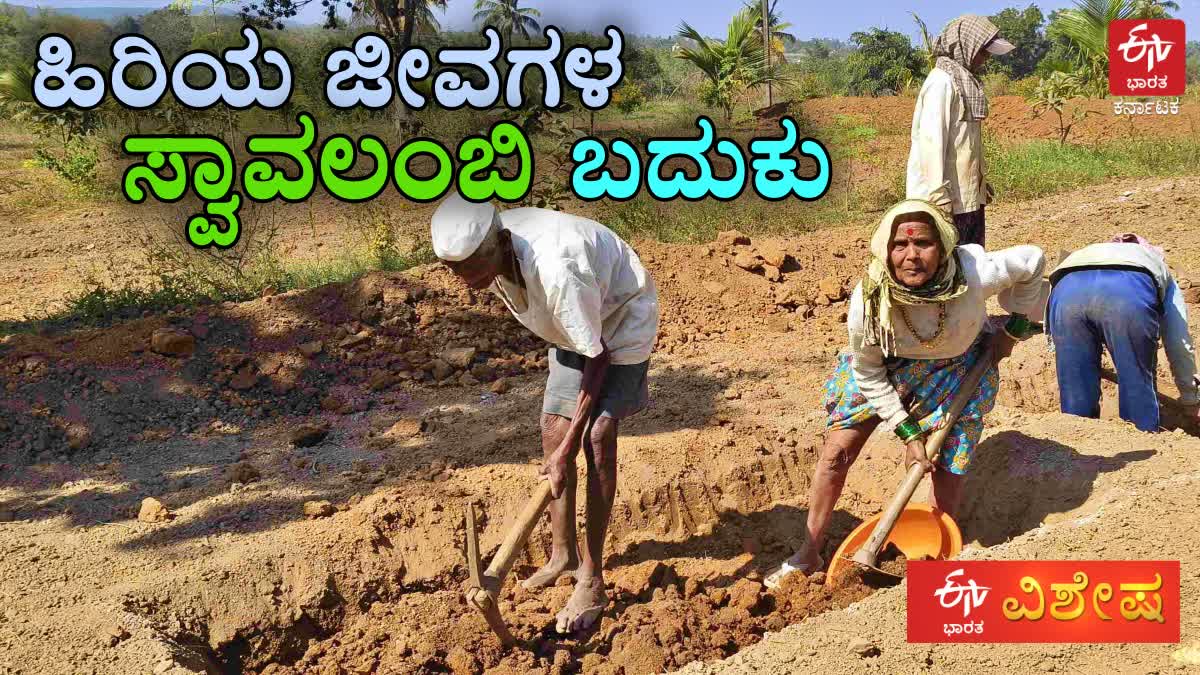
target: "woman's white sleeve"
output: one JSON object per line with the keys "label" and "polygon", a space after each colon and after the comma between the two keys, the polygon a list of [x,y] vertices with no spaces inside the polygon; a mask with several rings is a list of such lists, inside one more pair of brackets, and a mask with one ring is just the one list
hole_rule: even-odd
{"label": "woman's white sleeve", "polygon": [[999,303],[1006,311],[1040,317],[1039,309],[1044,302],[1043,275],[1046,260],[1042,249],[1031,245],[1020,245],[994,252],[988,252],[978,269],[987,296],[998,294]]}

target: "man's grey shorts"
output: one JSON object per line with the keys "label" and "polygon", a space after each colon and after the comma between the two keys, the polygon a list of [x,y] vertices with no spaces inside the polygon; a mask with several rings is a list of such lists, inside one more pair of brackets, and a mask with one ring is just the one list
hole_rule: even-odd
{"label": "man's grey shorts", "polygon": [[[637,413],[646,407],[649,399],[647,380],[649,360],[638,364],[620,365],[610,365],[592,413],[593,417],[605,416],[616,419],[622,419]],[[587,359],[580,354],[552,347],[548,354],[549,372],[543,400],[542,412],[569,418],[574,416],[582,383],[583,369]]]}

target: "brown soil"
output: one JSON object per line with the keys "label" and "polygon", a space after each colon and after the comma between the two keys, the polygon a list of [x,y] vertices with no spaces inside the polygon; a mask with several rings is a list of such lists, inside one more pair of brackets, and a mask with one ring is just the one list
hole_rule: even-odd
{"label": "brown soil", "polygon": [[[1200,131],[1200,108],[1192,101],[1182,101],[1177,115],[1114,115],[1112,100],[1078,100],[1069,105],[1068,114],[1077,107],[1088,112],[1083,120],[1076,123],[1069,136],[1073,141],[1087,143],[1125,138],[1152,137],[1182,137],[1195,138]],[[908,137],[915,99],[906,97],[832,97],[806,101],[803,105],[804,113],[820,127],[833,124],[839,115],[859,119],[875,128],[883,135],[901,134]],[[1005,141],[1040,139],[1056,140],[1058,136],[1057,117],[1052,112],[1035,117],[1029,104],[1018,96],[995,96],[989,98],[989,115],[984,124],[986,131]]]}
{"label": "brown soil", "polygon": [[[528,595],[508,585],[501,609],[526,647],[507,654],[463,601],[463,503],[480,502],[483,554],[489,558],[534,485],[544,348],[485,295],[470,293],[437,267],[370,276],[355,283],[137,319],[103,330],[12,336],[0,340],[0,579],[0,667],[19,673],[272,672],[643,672],[679,668],[737,668],[747,662],[775,672],[829,662],[831,672],[908,672],[929,666],[947,673],[984,666],[986,658],[1024,672],[1041,664],[1083,672],[1103,663],[1136,663],[1143,671],[1163,668],[1161,652],[1113,647],[930,649],[903,643],[903,588],[877,591],[852,578],[834,591],[797,577],[777,593],[763,593],[759,578],[801,541],[809,476],[822,429],[820,386],[844,341],[845,294],[862,265],[868,222],[782,240],[688,246],[636,243],[660,287],[664,320],[651,374],[652,407],[621,426],[620,487],[607,549],[606,578],[613,601],[594,631],[564,641],[548,633],[569,586]],[[1194,539],[1174,535],[1199,527],[1193,459],[1200,446],[1189,423],[1176,433],[1149,437],[1119,422],[1072,419],[1053,412],[1055,380],[1041,340],[1031,340],[1005,365],[1001,404],[991,418],[972,473],[963,525],[976,556],[1197,558]],[[989,211],[989,240],[1000,246],[1033,241],[1051,252],[1129,228],[1171,246],[1168,255],[1181,279],[1200,279],[1200,179],[1126,181]],[[894,444],[880,437],[867,445],[841,499],[824,556],[862,519],[877,512],[903,476]],[[540,526],[514,574],[526,575],[546,558],[548,533]],[[1180,425],[1164,358],[1159,359],[1168,426]],[[1200,582],[1185,563],[1185,607],[1196,607]],[[847,653],[846,642],[869,639],[881,657]],[[1184,640],[1200,637],[1200,617],[1184,612]],[[165,356],[152,350],[165,344],[192,346],[191,356]],[[146,497],[159,500],[168,511],[139,518]],[[784,255],[778,282],[763,264]]]}

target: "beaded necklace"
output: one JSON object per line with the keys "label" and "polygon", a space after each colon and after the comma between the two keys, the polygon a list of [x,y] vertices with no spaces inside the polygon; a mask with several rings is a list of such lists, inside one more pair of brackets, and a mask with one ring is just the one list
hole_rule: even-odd
{"label": "beaded necklace", "polygon": [[945,326],[946,314],[946,303],[938,303],[938,325],[936,331],[933,336],[926,338],[919,334],[912,324],[905,308],[902,304],[898,306],[902,318],[909,332],[927,349],[932,349],[941,343]]}

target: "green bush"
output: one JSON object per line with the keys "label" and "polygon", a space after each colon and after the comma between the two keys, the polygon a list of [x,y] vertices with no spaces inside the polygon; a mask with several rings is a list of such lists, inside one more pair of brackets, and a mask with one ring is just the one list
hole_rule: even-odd
{"label": "green bush", "polygon": [[44,147],[36,149],[33,161],[35,165],[51,170],[75,187],[90,190],[96,187],[99,158],[96,148],[90,141],[82,137],[74,137],[65,143],[61,151],[56,153]]}
{"label": "green bush", "polygon": [[612,98],[612,102],[619,111],[626,116],[629,116],[641,109],[645,103],[646,97],[641,87],[634,82],[628,81],[614,92]]}
{"label": "green bush", "polygon": [[1005,96],[1010,94],[1012,89],[1012,81],[1009,76],[1003,73],[996,72],[986,74],[981,78],[984,86],[984,90],[988,96]]}

